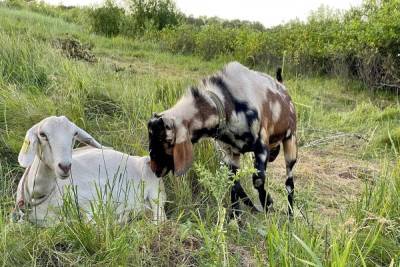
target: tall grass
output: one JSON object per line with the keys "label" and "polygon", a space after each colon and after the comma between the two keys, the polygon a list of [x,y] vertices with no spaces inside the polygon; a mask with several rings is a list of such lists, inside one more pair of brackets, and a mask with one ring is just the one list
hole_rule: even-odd
{"label": "tall grass", "polygon": [[[27,223],[20,224],[10,223],[9,214],[13,207],[16,185],[22,171],[17,165],[16,157],[26,130],[42,118],[55,114],[64,114],[105,144],[125,152],[138,155],[147,155],[147,140],[146,123],[152,112],[161,111],[173,105],[188,86],[204,76],[212,73],[222,66],[223,59],[207,61],[188,56],[174,56],[158,50],[157,46],[123,37],[107,38],[89,34],[79,26],[61,20],[23,10],[0,9],[0,156],[0,261],[3,266],[18,265],[139,265],[165,266],[169,265],[290,266],[310,265],[315,266],[396,266],[400,261],[400,208],[399,125],[400,107],[395,97],[361,90],[358,83],[318,77],[304,78],[288,75],[284,78],[296,105],[299,123],[298,129],[300,153],[313,155],[313,162],[299,161],[298,166],[320,164],[318,153],[334,152],[339,149],[346,151],[340,156],[352,166],[360,161],[379,167],[378,171],[359,181],[358,195],[355,200],[341,201],[345,205],[336,210],[335,216],[327,217],[320,211],[325,204],[316,202],[321,189],[296,185],[296,215],[292,221],[287,216],[283,172],[279,176],[280,184],[272,180],[276,162],[268,166],[269,190],[273,190],[275,201],[275,212],[254,214],[245,208],[240,223],[228,220],[226,215],[229,204],[229,184],[225,169],[220,167],[219,160],[210,141],[200,142],[195,149],[197,166],[183,177],[165,177],[168,200],[167,210],[168,222],[156,226],[144,216],[135,218],[127,225],[118,224],[112,207],[106,205],[94,206],[96,223],[90,224],[80,220],[73,201],[67,202],[62,222],[55,227],[43,228]],[[51,42],[68,34],[93,45],[98,62],[92,63],[66,58]],[[302,172],[298,180],[304,185],[312,182],[312,177],[321,175],[312,169]],[[248,174],[241,178],[247,192],[256,200]],[[251,156],[245,156],[242,161],[243,169],[252,169]]]}

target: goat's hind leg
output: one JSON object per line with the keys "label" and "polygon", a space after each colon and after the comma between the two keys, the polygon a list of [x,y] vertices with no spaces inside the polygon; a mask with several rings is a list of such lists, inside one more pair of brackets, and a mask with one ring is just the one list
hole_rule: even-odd
{"label": "goat's hind leg", "polygon": [[267,193],[264,187],[265,183],[266,175],[265,176],[266,167],[269,155],[269,151],[266,145],[259,139],[256,144],[254,152],[255,158],[254,165],[258,173],[253,174],[253,185],[257,190],[259,194],[259,198],[262,206],[267,213],[270,206],[271,208],[273,201],[269,193]]}
{"label": "goat's hind leg", "polygon": [[288,195],[288,215],[293,216],[294,191],[294,189],[293,168],[297,160],[297,146],[296,137],[295,135],[291,135],[291,136],[284,140],[283,143],[285,162],[286,166],[287,178],[285,184]]}

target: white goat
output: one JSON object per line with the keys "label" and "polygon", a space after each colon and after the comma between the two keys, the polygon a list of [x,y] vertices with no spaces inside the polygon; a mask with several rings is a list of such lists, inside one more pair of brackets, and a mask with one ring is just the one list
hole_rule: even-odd
{"label": "white goat", "polygon": [[[149,203],[153,213],[153,219],[157,222],[165,219],[164,204],[166,199],[162,180],[156,177],[149,167],[150,157],[135,157],[110,149],[105,149],[90,135],[63,116],[59,117],[52,116],[44,119],[27,131],[24,143],[19,154],[18,160],[21,166],[27,168],[19,183],[17,192],[16,215],[22,215],[31,221],[40,224],[47,225],[57,220],[59,211],[63,204],[63,198],[69,184],[76,189],[75,201],[90,219],[93,216],[91,206],[94,202],[108,200],[113,202],[116,212],[121,222],[127,222],[130,211],[142,211]],[[73,149],[75,139],[92,147]]]}

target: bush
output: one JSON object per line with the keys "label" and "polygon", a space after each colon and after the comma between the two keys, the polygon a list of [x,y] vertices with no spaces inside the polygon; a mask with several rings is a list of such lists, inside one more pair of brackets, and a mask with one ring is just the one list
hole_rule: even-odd
{"label": "bush", "polygon": [[[374,1],[364,1],[361,6],[344,12],[339,12],[323,6],[311,14],[306,22],[295,20],[288,23],[267,29],[258,23],[235,20],[229,21],[214,17],[208,18],[185,17],[177,9],[173,0],[130,0],[130,12],[128,16],[110,0],[104,6],[90,11],[91,27],[94,32],[110,36],[118,34],[137,37],[159,42],[164,49],[174,53],[195,54],[208,60],[222,55],[232,57],[248,65],[262,65],[268,68],[275,68],[285,59],[285,72],[300,74],[335,75],[347,78],[355,78],[360,80],[370,88],[396,91],[400,90],[400,52],[398,48],[400,44],[400,0]],[[7,0],[5,5],[17,8],[27,8],[37,12],[72,20],[84,25],[86,10],[78,8],[52,7],[45,4],[27,3],[21,0]]]}
{"label": "bush", "polygon": [[105,6],[99,8],[93,9],[90,13],[92,30],[96,33],[103,34],[107,36],[112,36],[116,35],[120,33],[121,24],[124,16],[124,9],[117,7],[112,1],[107,1]]}
{"label": "bush", "polygon": [[234,50],[235,34],[234,30],[223,28],[220,24],[205,25],[196,35],[196,54],[207,60],[214,58],[219,55],[227,54],[231,54]]}
{"label": "bush", "polygon": [[161,42],[163,48],[174,53],[191,54],[195,52],[196,46],[196,28],[191,25],[184,24],[176,27],[169,27],[162,30],[160,34]]}
{"label": "bush", "polygon": [[259,65],[265,63],[270,58],[268,46],[268,39],[266,33],[255,31],[251,31],[249,28],[245,27],[238,30],[235,35],[236,35],[234,49],[235,47],[235,58],[249,65]]}
{"label": "bush", "polygon": [[175,5],[173,1],[169,0],[130,0],[131,2],[130,6],[131,12],[131,21],[133,22],[132,26],[135,28],[136,32],[142,32],[146,30],[150,27],[155,29],[159,31],[168,26],[177,25],[181,16],[177,10]]}

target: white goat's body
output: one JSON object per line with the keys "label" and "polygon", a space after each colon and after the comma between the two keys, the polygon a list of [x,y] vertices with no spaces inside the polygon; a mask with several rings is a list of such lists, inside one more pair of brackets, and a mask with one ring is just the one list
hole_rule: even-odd
{"label": "white goat's body", "polygon": [[24,198],[24,202],[30,204],[30,208],[25,216],[31,221],[40,224],[46,224],[57,219],[63,203],[64,193],[73,191],[71,185],[76,189],[77,197],[71,197],[89,219],[93,217],[91,205],[98,207],[96,202],[100,201],[104,204],[108,201],[112,201],[120,221],[126,221],[129,217],[129,213],[142,211],[147,207],[152,208],[154,220],[165,220],[164,205],[166,198],[163,183],[151,170],[149,165],[150,157],[142,157],[132,156],[110,149],[100,149],[89,147],[73,150],[71,173],[70,177],[66,179],[58,179],[53,170],[47,167],[37,156],[28,171],[21,180],[18,188],[17,199]]}

